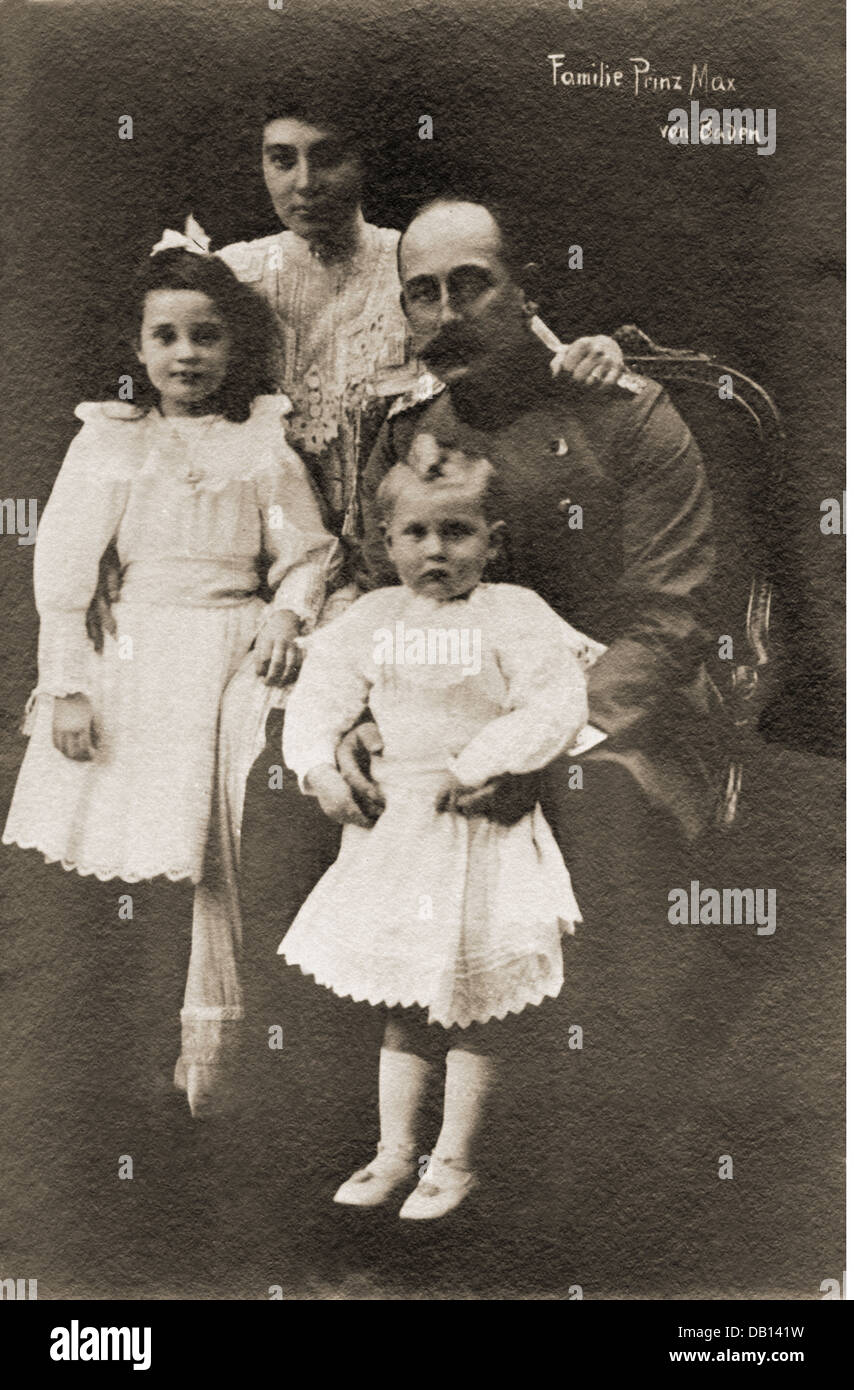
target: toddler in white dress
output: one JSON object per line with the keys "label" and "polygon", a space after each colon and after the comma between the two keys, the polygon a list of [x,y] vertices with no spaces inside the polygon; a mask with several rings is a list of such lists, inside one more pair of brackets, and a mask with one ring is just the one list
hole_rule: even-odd
{"label": "toddler in white dress", "polygon": [[482,583],[484,569],[499,547],[502,524],[490,516],[493,471],[487,462],[450,457],[423,471],[401,463],[389,471],[378,492],[388,551],[402,584],[368,594],[312,639],[288,708],[284,734],[285,760],[331,818],[347,820],[350,791],[335,766],[336,743],[367,709],[378,726],[384,747],[370,769],[385,798],[385,810],[371,829],[346,823],[338,858],[307,899],[279,948],[287,960],[339,994],[386,1008],[388,1017],[380,1061],[380,1141],[377,1156],[338,1189],[336,1202],[376,1206],[415,1180],[420,1106],[437,1064],[437,1033],[445,1056],[444,1119],[427,1171],[400,1211],[405,1219],[430,1219],[454,1209],[475,1184],[474,1144],[497,1067],[494,1031],[507,1016],[558,994],[563,982],[561,936],[580,920],[567,869],[539,805],[509,826],[466,812],[467,793],[504,773],[528,773],[543,767],[570,747],[587,719],[585,675],[576,653],[585,641],[533,592],[516,585]]}
{"label": "toddler in white dress", "polygon": [[[304,465],[285,440],[286,397],[263,394],[264,308],[219,259],[192,251],[187,240],[170,233],[174,245],[151,256],[137,283],[139,359],[146,372],[134,382],[134,403],[120,401],[80,405],[75,412],[84,425],[71,444],[40,522],[35,549],[35,595],[40,618],[38,684],[29,707],[29,740],[2,841],[33,849],[76,873],[133,884],[155,878],[199,882],[208,835],[220,699],[226,683],[254,644],[259,671],[283,673],[294,657],[294,638],[314,623],[325,593],[325,574],[337,544],[325,530]],[[122,569],[121,594],[114,606],[115,632],[97,653],[87,635],[86,611],[95,593],[102,553],[114,542]],[[258,594],[261,556],[271,563],[266,581],[275,594],[267,605]]]}

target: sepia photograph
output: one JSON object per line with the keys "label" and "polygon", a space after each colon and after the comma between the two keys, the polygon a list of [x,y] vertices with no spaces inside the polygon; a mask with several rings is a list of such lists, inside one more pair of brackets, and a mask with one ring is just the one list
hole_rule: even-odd
{"label": "sepia photograph", "polygon": [[803,0],[412,0],[4,0],[3,31],[3,431],[0,536],[4,646],[0,687],[0,1298],[66,1305],[31,1364],[116,1360],[157,1371],[152,1305],[218,1301],[551,1301],[705,1305],[674,1313],[660,1360],[804,1361],[802,1318],[714,1312],[717,1305],[845,1300],[845,889],[844,6]]}

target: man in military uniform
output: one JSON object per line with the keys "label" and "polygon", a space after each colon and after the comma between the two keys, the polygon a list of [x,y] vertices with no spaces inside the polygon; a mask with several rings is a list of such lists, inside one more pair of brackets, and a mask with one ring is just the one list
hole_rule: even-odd
{"label": "man in military uniform", "polygon": [[[512,559],[512,580],[535,590],[566,620],[609,647],[589,673],[590,720],[606,739],[568,766],[566,760],[552,768],[541,791],[556,833],[564,846],[583,913],[612,926],[638,908],[637,895],[649,903],[655,867],[673,873],[679,844],[697,837],[709,817],[715,772],[703,656],[708,637],[703,625],[703,601],[712,570],[711,504],[701,457],[688,429],[658,384],[634,377],[605,396],[592,396],[548,369],[550,354],[535,335],[512,243],[489,208],[460,201],[437,201],[418,212],[400,242],[401,297],[419,358],[436,374],[421,381],[418,401],[393,406],[367,467],[362,492],[367,567],[375,582],[393,582],[370,501],[386,469],[407,456],[415,436],[429,433],[441,447],[487,457],[497,470]],[[509,818],[535,794],[530,782],[509,777],[469,795],[468,811]],[[376,746],[375,732],[363,726],[341,753],[342,766],[363,808],[376,814],[380,807],[376,790],[350,757],[354,745]]]}

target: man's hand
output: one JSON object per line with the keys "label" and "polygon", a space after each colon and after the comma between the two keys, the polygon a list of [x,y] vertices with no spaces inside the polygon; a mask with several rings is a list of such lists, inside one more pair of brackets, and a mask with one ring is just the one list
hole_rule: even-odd
{"label": "man's hand", "polygon": [[339,744],[336,756],[339,769],[359,806],[371,821],[375,820],[385,808],[385,800],[380,789],[370,776],[370,760],[372,755],[381,753],[383,746],[379,730],[374,722],[365,722],[356,726],[344,736]]}
{"label": "man's hand", "polygon": [[499,824],[507,826],[513,825],[534,808],[539,798],[540,781],[538,772],[520,775],[508,774],[492,779],[477,788],[455,787],[442,792],[437,801],[437,811],[453,811],[468,817],[485,816]]}
{"label": "man's hand", "polygon": [[308,793],[316,797],[323,811],[331,820],[343,824],[352,823],[369,829],[373,822],[366,817],[357,804],[346,781],[338,770],[330,765],[320,765],[309,772],[305,779],[305,788]]}
{"label": "man's hand", "polygon": [[568,373],[576,383],[598,391],[606,389],[614,385],[624,370],[624,358],[618,342],[605,335],[580,338],[573,343],[560,349],[551,361],[551,372],[555,376],[562,372]]}
{"label": "man's hand", "polygon": [[53,724],[53,741],[56,748],[67,758],[78,761],[91,761],[99,741],[92,706],[87,696],[80,693],[63,697],[54,697]]}
{"label": "man's hand", "polygon": [[255,641],[255,669],[257,674],[264,677],[264,683],[268,686],[284,686],[296,678],[300,662],[300,649],[294,644],[299,632],[299,620],[295,614],[287,610],[267,612]]}
{"label": "man's hand", "polygon": [[102,653],[105,632],[114,637],[118,634],[112,610],[112,606],[119,597],[121,585],[121,569],[115,548],[111,545],[104,553],[100,562],[97,588],[86,614],[86,631],[97,653]]}

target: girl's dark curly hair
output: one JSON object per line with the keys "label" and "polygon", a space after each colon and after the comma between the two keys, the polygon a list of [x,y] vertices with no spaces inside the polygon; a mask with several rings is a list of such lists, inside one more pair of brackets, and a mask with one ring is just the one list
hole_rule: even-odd
{"label": "girl's dark curly hair", "polygon": [[[272,311],[265,301],[250,288],[238,280],[229,267],[216,256],[195,254],[180,248],[170,248],[151,255],[137,273],[133,289],[131,342],[138,343],[145,298],[149,292],[159,290],[185,290],[203,293],[209,297],[225,320],[231,340],[228,367],[221,387],[209,402],[212,410],[235,422],[242,422],[248,418],[254,398],[259,395],[273,393],[278,389],[274,365],[278,336],[278,327]],[[155,405],[160,397],[146,376],[142,382],[134,381],[134,401],[143,408]]]}

